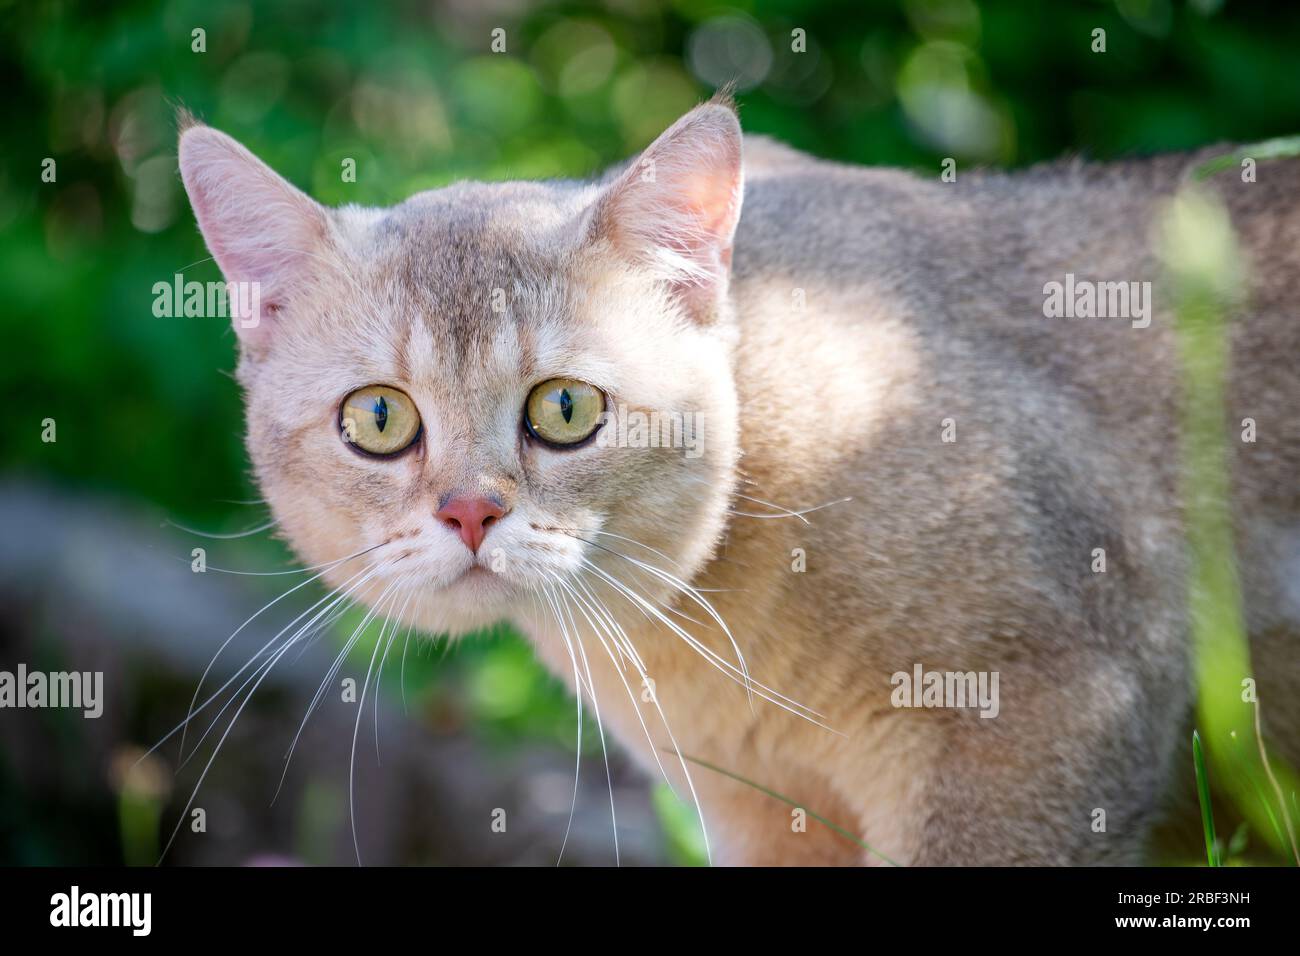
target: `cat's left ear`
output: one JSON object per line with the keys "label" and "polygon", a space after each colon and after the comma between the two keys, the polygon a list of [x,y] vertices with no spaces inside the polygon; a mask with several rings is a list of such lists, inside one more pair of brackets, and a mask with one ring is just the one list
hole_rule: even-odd
{"label": "cat's left ear", "polygon": [[[204,238],[227,281],[240,287],[231,293],[232,321],[243,345],[259,348],[267,342],[282,310],[310,283],[326,244],[328,225],[326,210],[286,181],[235,140],[216,130],[185,119],[179,146],[180,171]],[[232,314],[235,306],[248,314]]]}
{"label": "cat's left ear", "polygon": [[728,286],[733,237],[740,214],[743,194],[742,133],[735,111],[729,100],[714,100],[693,109],[667,130],[603,193],[589,212],[590,236],[609,241],[618,251],[660,275],[694,318],[705,323],[713,318]]}

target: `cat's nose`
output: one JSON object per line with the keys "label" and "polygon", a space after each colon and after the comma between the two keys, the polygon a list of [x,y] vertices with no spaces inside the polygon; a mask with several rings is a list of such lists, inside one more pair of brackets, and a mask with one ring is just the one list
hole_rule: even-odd
{"label": "cat's nose", "polygon": [[434,514],[442,523],[457,533],[465,544],[472,552],[476,553],[489,527],[505,515],[506,511],[497,501],[486,497],[452,497]]}

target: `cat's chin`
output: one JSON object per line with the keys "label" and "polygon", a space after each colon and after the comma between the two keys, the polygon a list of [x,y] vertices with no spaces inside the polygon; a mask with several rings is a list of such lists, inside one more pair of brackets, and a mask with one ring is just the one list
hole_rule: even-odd
{"label": "cat's chin", "polygon": [[480,605],[506,604],[517,592],[516,587],[500,575],[488,569],[476,565],[471,567],[441,587],[438,592],[446,601]]}
{"label": "cat's chin", "polygon": [[481,631],[512,617],[520,593],[517,587],[491,570],[476,566],[470,568],[452,580],[439,585],[415,586],[408,622],[430,633],[462,636]]}

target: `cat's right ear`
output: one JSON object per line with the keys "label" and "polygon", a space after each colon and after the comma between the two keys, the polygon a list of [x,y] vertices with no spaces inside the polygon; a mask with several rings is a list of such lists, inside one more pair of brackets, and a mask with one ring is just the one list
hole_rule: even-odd
{"label": "cat's right ear", "polygon": [[588,213],[589,235],[605,240],[629,258],[652,270],[663,280],[693,318],[706,323],[715,313],[728,285],[734,236],[743,198],[742,137],[737,115],[726,95],[691,110],[651,144],[633,164],[605,190]]}
{"label": "cat's right ear", "polygon": [[178,149],[181,174],[204,239],[228,283],[234,283],[229,296],[233,324],[244,344],[261,345],[272,332],[279,313],[305,283],[326,242],[328,221],[325,209],[287,182],[231,137],[209,127],[184,120]]}

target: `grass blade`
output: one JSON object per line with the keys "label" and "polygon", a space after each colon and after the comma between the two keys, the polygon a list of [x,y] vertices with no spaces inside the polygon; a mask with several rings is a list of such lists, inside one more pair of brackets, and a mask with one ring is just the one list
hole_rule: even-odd
{"label": "grass blade", "polygon": [[1194,730],[1192,742],[1195,773],[1206,845],[1208,865],[1212,867],[1222,866],[1222,861],[1217,842],[1208,779],[1202,747],[1198,732]]}
{"label": "grass blade", "polygon": [[706,761],[684,754],[681,758],[746,785],[786,804],[793,808],[802,810],[811,817],[834,832],[844,837],[889,865],[897,867],[901,865],[875,849],[850,831],[817,813],[806,806],[784,795]]}

